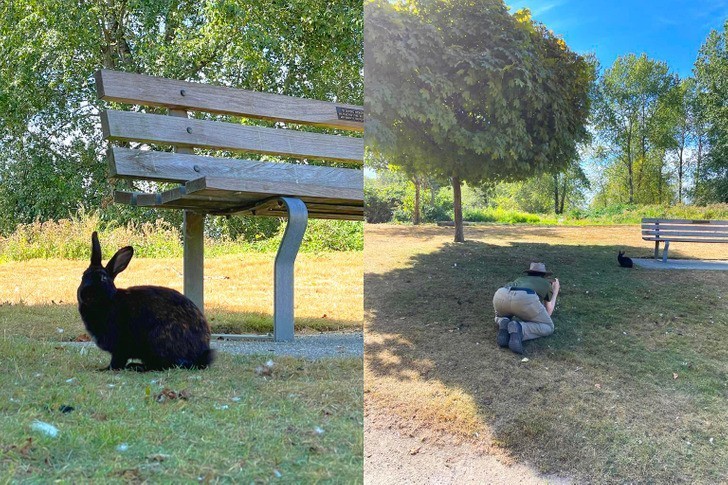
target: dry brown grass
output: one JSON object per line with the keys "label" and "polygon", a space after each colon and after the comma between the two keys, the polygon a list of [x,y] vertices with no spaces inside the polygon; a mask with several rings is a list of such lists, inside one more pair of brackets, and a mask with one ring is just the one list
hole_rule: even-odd
{"label": "dry brown grass", "polygon": [[[67,260],[32,260],[24,262],[11,262],[0,264],[0,328],[7,334],[32,335],[43,339],[73,338],[84,331],[76,307],[76,290],[88,262]],[[274,254],[256,253],[205,259],[205,298],[206,312],[215,333],[268,331],[272,329],[273,285],[273,265]],[[363,262],[361,251],[317,254],[305,253],[299,255],[296,264],[296,290],[295,299],[297,328],[315,330],[360,329],[362,320]],[[182,290],[182,260],[176,259],[133,259],[128,269],[118,277],[116,283],[120,287],[149,284],[166,286]],[[64,328],[64,333],[59,335],[56,328]]]}
{"label": "dry brown grass", "polygon": [[[486,447],[498,447],[503,454],[535,464],[543,472],[570,475],[580,482],[653,483],[715,483],[728,480],[728,338],[728,272],[625,270],[616,265],[617,248],[634,257],[651,257],[652,244],[641,240],[637,226],[574,227],[491,226],[466,229],[466,244],[452,245],[452,228],[369,225],[365,231],[365,409],[396,417],[400,425],[436,437],[472,440]],[[552,337],[527,343],[528,361],[496,346],[491,299],[495,290],[523,270],[531,260],[544,260],[563,284],[555,316],[556,332]],[[673,258],[727,259],[726,245],[674,244],[670,252]]]}

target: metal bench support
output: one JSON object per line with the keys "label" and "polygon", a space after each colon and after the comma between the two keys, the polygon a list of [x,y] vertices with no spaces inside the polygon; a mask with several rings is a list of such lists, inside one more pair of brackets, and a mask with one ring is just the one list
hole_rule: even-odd
{"label": "metal bench support", "polygon": [[274,341],[292,341],[294,337],[294,264],[308,223],[308,211],[304,202],[297,198],[281,197],[280,199],[287,208],[288,212],[288,222],[275,259],[274,280]]}
{"label": "metal bench support", "polygon": [[662,262],[665,263],[667,262],[669,247],[670,241],[655,241],[654,259],[659,259],[659,248],[660,242],[664,242],[664,244],[662,256]]}
{"label": "metal bench support", "polygon": [[204,227],[205,215],[189,211],[184,211],[183,232],[184,243],[183,264],[183,279],[184,293],[204,314]]}

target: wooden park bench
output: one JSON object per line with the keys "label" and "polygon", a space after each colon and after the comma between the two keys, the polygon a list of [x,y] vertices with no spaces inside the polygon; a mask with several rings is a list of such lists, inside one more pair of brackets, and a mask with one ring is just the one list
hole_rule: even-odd
{"label": "wooden park bench", "polygon": [[718,243],[728,243],[728,221],[708,220],[687,220],[642,218],[642,240],[655,241],[654,258],[659,260],[659,243],[664,243],[662,262],[667,261],[670,242]]}
{"label": "wooden park bench", "polygon": [[[151,114],[139,111],[106,110],[100,114],[105,139],[119,144],[108,149],[110,177],[180,184],[168,190],[156,193],[114,192],[114,201],[140,207],[184,209],[184,293],[204,311],[203,284],[203,231],[206,214],[287,217],[288,221],[275,261],[274,280],[274,339],[278,341],[292,340],[294,334],[293,267],[309,218],[363,220],[363,139],[358,137],[307,132],[295,129],[296,125],[309,125],[356,132],[363,132],[363,111],[360,106],[306,99],[106,70],[95,74],[98,96],[105,101],[151,107],[166,114]],[[190,117],[190,111],[274,121],[274,128]],[[273,155],[294,159],[297,163],[247,160],[208,155],[214,153],[242,152]],[[357,166],[348,168],[308,164],[308,160],[322,160]],[[205,157],[194,150],[207,150]]]}

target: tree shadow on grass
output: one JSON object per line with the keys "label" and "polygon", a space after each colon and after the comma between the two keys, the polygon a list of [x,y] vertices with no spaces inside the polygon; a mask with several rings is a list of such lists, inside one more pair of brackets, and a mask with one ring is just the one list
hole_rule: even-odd
{"label": "tree shadow on grass", "polygon": [[[535,464],[542,472],[566,474],[588,481],[714,482],[728,479],[728,412],[723,404],[728,396],[728,338],[722,337],[728,324],[727,272],[658,272],[620,268],[616,263],[617,246],[581,246],[517,242],[506,248],[471,240],[462,245],[449,244],[432,253],[415,255],[407,266],[382,274],[365,274],[366,343],[365,361],[378,396],[390,396],[384,405],[422,407],[443,405],[438,400],[413,404],[406,395],[397,398],[397,382],[426,386],[436,383],[467,394],[495,442],[517,457]],[[528,360],[494,344],[497,328],[493,320],[492,295],[502,285],[518,276],[533,261],[544,261],[560,280],[562,289],[554,315],[555,335],[525,343]],[[633,254],[642,248],[627,247]]]}

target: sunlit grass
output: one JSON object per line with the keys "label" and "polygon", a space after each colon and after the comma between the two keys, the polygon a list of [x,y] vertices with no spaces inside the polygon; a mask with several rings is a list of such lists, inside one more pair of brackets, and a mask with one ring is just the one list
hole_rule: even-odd
{"label": "sunlit grass", "polygon": [[[94,347],[87,349],[38,341],[24,337],[0,337],[0,460],[0,482],[67,483],[151,482],[162,483],[256,483],[280,480],[287,483],[306,482],[360,483],[362,479],[362,376],[360,359],[327,359],[316,362],[290,358],[276,359],[271,376],[256,375],[255,369],[269,357],[220,355],[213,367],[203,371],[172,370],[152,373],[96,371],[108,362],[107,355]],[[32,427],[36,420],[54,426],[59,432],[54,438]],[[160,402],[156,397],[165,389],[184,394],[187,399],[173,399]]]}
{"label": "sunlit grass", "polygon": [[[89,264],[84,261],[56,260],[33,260],[24,262],[11,262],[0,264],[0,332],[9,335],[31,335],[36,338],[71,340],[84,331],[76,306],[76,291],[83,271]],[[273,253],[253,253],[243,255],[231,255],[205,259],[205,303],[207,315],[214,333],[265,332],[272,331],[273,287]],[[339,330],[360,329],[362,320],[363,261],[361,252],[330,252],[318,254],[307,253],[299,255],[296,264],[296,280],[295,297],[296,325],[299,330]],[[182,260],[177,258],[134,258],[127,270],[117,277],[116,283],[118,287],[152,284],[182,289]]]}

